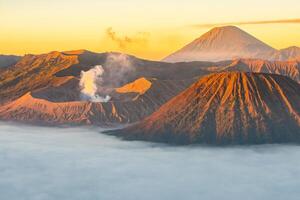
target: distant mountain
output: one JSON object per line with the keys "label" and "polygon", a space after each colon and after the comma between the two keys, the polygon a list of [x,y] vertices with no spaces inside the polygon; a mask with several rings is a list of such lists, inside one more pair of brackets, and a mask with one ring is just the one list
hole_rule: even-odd
{"label": "distant mountain", "polygon": [[254,37],[242,30],[234,26],[226,26],[224,27],[218,27],[211,30],[179,50],[163,59],[163,61],[168,62],[178,62],[201,61],[213,61],[230,60],[238,58],[254,59],[275,60],[292,60],[300,57],[299,47],[292,47],[285,49],[279,51],[275,49]]}
{"label": "distant mountain", "polygon": [[300,83],[300,62],[298,61],[269,61],[257,59],[237,59],[235,60],[234,60],[228,65],[222,67],[220,66],[208,68],[211,71],[219,72],[222,71],[232,71],[251,72],[265,73],[283,75],[289,77],[294,80]]}
{"label": "distant mountain", "polygon": [[21,58],[21,56],[9,55],[0,55],[0,68],[5,67],[6,67],[16,64]]}
{"label": "distant mountain", "polygon": [[154,113],[142,121],[125,129],[109,132],[130,140],[142,140],[180,144],[204,143],[217,145],[234,144],[254,144],[271,143],[300,142],[300,85],[296,82],[284,76],[269,74],[230,72],[224,72],[205,76],[177,96],[173,98],[161,107]]}
{"label": "distant mountain", "polygon": [[295,46],[291,46],[293,47],[289,47],[284,49],[279,50],[277,53],[276,52],[272,59],[273,60],[296,60],[300,61],[300,48]]}

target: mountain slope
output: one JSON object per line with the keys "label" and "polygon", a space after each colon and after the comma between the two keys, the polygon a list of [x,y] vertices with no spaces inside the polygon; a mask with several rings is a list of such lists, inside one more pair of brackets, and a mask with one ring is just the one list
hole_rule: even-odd
{"label": "mountain slope", "polygon": [[275,49],[266,44],[240,29],[236,27],[232,26],[226,26],[224,27],[220,27],[214,28],[200,37],[176,52],[166,57],[163,61],[170,62],[195,61],[203,60],[208,61],[214,61],[229,60],[237,58],[260,58],[265,59],[274,54],[276,51]]}
{"label": "mountain slope", "polygon": [[198,81],[179,95],[173,98],[161,107],[154,113],[141,122],[122,130],[119,130],[111,133],[132,140],[145,140],[181,144],[201,143],[214,144],[247,144],[270,143],[300,142],[300,85],[296,82],[286,77],[277,75],[233,72],[225,72],[206,76]]}
{"label": "mountain slope", "polygon": [[142,77],[138,79],[131,83],[129,83],[123,86],[116,89],[117,92],[120,93],[133,93],[144,94],[147,90],[151,88],[152,84],[151,82],[144,77]]}
{"label": "mountain slope", "polygon": [[[117,53],[95,53],[84,50],[77,51],[59,52],[56,51],[45,54],[35,55],[26,55],[18,62],[14,65],[0,71],[0,105],[16,99],[27,93],[46,87],[51,87],[62,82],[67,81],[71,78],[78,79],[80,78],[81,71],[88,71],[96,65],[102,65],[104,69],[103,79],[103,83],[105,86],[113,88],[118,87],[142,77],[148,77],[157,78],[161,80],[183,80],[192,78],[198,76],[204,75],[210,73],[204,68],[216,64],[209,62],[200,62],[175,64],[144,60],[128,55]],[[126,70],[127,68],[128,72],[119,73]]]}
{"label": "mountain slope", "polygon": [[284,49],[279,50],[278,53],[276,53],[272,59],[273,60],[296,60],[300,61],[300,48],[295,46],[291,46],[293,47],[289,47]]}
{"label": "mountain slope", "polygon": [[16,64],[21,58],[21,56],[9,55],[0,55],[0,68],[6,67]]}
{"label": "mountain slope", "polygon": [[294,80],[300,83],[300,63],[297,61],[270,61],[255,59],[237,59],[232,61],[232,63],[226,66],[222,67],[218,66],[219,67],[211,67],[210,70],[213,71],[234,71],[249,72],[266,73],[282,75],[289,77]]}
{"label": "mountain slope", "polygon": [[[49,87],[28,93],[13,101],[0,107],[0,119],[8,121],[17,121],[25,123],[55,125],[66,124],[89,125],[89,124],[107,126],[123,123],[131,123],[140,120],[152,113],[171,98],[179,93],[192,83],[193,79],[184,81],[164,80],[149,79],[143,78],[143,80],[151,84],[144,93],[122,90],[120,94],[117,89],[115,93],[112,93],[112,99],[108,102],[96,102],[82,101],[78,99],[79,93],[79,89],[74,87],[74,83],[79,81],[71,77],[69,80],[56,87]],[[141,80],[140,79],[124,86],[135,84]]]}
{"label": "mountain slope", "polygon": [[54,74],[79,62],[78,59],[78,55],[73,55],[64,54],[60,52],[51,52],[47,54],[35,55],[26,55],[19,61],[15,65],[8,68],[1,72],[0,73],[0,104],[8,101],[13,100],[31,91],[41,88],[58,84],[66,78],[54,76]]}

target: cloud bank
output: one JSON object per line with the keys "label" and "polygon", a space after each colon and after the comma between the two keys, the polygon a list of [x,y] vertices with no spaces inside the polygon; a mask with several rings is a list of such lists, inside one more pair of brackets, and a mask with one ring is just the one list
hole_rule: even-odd
{"label": "cloud bank", "polygon": [[191,147],[171,147],[149,143],[121,141],[117,138],[100,134],[101,128],[53,128],[24,126],[2,123],[0,127],[0,189],[1,199],[17,200],[21,199],[28,200],[53,200],[57,199],[88,200],[102,199],[107,200],[180,200],[184,199],[189,200],[209,199],[214,200],[263,200],[267,199],[278,200],[286,199],[293,200],[299,200],[300,171],[299,167],[300,146],[273,145],[226,148],[203,147],[199,146]]}
{"label": "cloud bank", "polygon": [[269,24],[299,24],[300,22],[300,18],[295,18],[297,19],[286,19],[274,20],[270,20],[252,21],[242,21],[222,23],[218,23],[204,24],[200,24],[192,25],[192,27],[197,28],[209,28],[219,26],[237,25],[252,25]]}

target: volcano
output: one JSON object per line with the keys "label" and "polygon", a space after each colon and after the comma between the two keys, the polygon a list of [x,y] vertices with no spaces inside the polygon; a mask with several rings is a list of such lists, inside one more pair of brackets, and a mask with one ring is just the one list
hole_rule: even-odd
{"label": "volcano", "polygon": [[300,58],[300,52],[298,47],[290,47],[282,50],[278,50],[261,41],[244,31],[234,26],[226,26],[224,27],[218,27],[214,28],[200,37],[196,39],[179,50],[175,52],[163,59],[163,61],[168,62],[178,62],[201,61],[213,61],[230,60],[239,58],[250,59],[254,59],[275,60],[279,61],[296,60]]}
{"label": "volcano", "polygon": [[[160,80],[184,80],[191,79],[198,76],[204,75],[210,73],[205,68],[216,64],[211,62],[200,62],[176,64],[152,61],[140,59],[133,56],[124,54],[111,52],[107,53],[96,53],[85,50],[74,50],[76,51],[59,52],[55,51],[48,53],[35,55],[31,54],[26,55],[20,59],[17,63],[10,66],[0,71],[0,105],[4,104],[21,97],[29,92],[32,92],[41,89],[59,86],[73,78],[72,89],[68,88],[67,93],[76,92],[74,89],[78,84],[77,80],[79,79],[82,71],[88,71],[96,65],[102,65],[104,69],[103,80],[103,85],[104,85],[114,88],[120,87],[142,77],[156,78]],[[130,63],[131,70],[130,73],[123,73],[122,77],[113,77],[126,67]],[[111,57],[121,57],[126,59],[125,64],[117,61],[106,64]],[[76,96],[74,93],[67,96]],[[118,79],[120,81],[111,81]]]}
{"label": "volcano", "polygon": [[160,80],[143,77],[116,89],[111,94],[112,99],[108,102],[92,102],[79,100],[80,92],[78,88],[78,80],[71,77],[68,80],[60,84],[56,83],[55,87],[48,86],[41,89],[29,92],[19,98],[0,107],[0,119],[6,121],[16,121],[26,123],[44,125],[89,125],[112,126],[122,124],[135,122],[142,119],[155,111],[164,103],[182,91],[192,83],[193,79],[180,81],[170,80]]}
{"label": "volcano", "polygon": [[236,27],[232,26],[226,26],[224,27],[218,27],[214,28],[181,49],[174,53],[164,59],[164,61],[169,62],[194,61],[200,60],[213,61],[229,60],[237,58],[260,58],[264,59],[269,56],[274,54],[276,51],[275,49],[259,40],[242,30]]}
{"label": "volcano", "polygon": [[278,75],[270,74],[235,72],[224,72],[205,76],[177,96],[173,98],[144,120],[136,124],[124,129],[111,132],[111,133],[130,140],[143,140],[179,144],[189,144],[200,143],[217,145],[236,144],[256,144],[273,143],[300,142],[300,85],[296,82],[287,77]]}
{"label": "volcano", "polygon": [[[222,71],[251,71],[269,73],[274,73],[287,76],[299,82],[299,65],[298,61],[280,62],[269,62],[261,60],[247,60],[239,59],[231,61],[213,62],[192,62],[170,63],[151,61],[140,59],[133,56],[117,53],[95,53],[84,50],[61,52],[54,51],[49,53],[37,55],[25,55],[15,64],[0,70],[0,119],[7,121],[20,121],[25,123],[54,124],[85,124],[102,125],[131,123],[141,120],[152,113],[169,100],[184,90],[201,77],[205,75]],[[81,72],[91,70],[95,65],[103,65],[104,72],[101,87],[111,97],[110,102],[102,103],[88,102],[81,98],[80,79]],[[129,67],[128,63],[130,63],[131,70],[121,76],[114,77],[121,69]],[[122,62],[107,62],[114,57],[122,57]]]}

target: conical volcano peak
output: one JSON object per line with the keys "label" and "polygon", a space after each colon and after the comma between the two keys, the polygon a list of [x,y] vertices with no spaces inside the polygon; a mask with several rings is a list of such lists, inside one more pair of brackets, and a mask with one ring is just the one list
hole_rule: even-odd
{"label": "conical volcano peak", "polygon": [[251,35],[237,27],[233,26],[226,26],[222,27],[217,27],[212,29],[184,47],[176,52],[165,58],[164,61],[170,62],[193,61],[215,61],[228,60],[238,58],[257,58],[265,59],[275,54],[277,50],[268,45]]}
{"label": "conical volcano peak", "polygon": [[212,29],[206,33],[202,36],[200,38],[204,36],[215,35],[219,36],[223,34],[247,34],[246,32],[239,28],[235,26],[223,26],[219,27],[216,27]]}
{"label": "conical volcano peak", "polygon": [[208,40],[219,39],[219,44],[216,45],[226,44],[225,43],[229,45],[240,46],[244,44],[257,44],[264,45],[269,48],[271,49],[273,48],[265,44],[251,35],[239,28],[234,26],[226,26],[222,27],[217,27],[212,29],[208,32],[199,38],[201,40]]}
{"label": "conical volcano peak", "polygon": [[300,109],[299,105],[300,97],[299,93],[300,87],[298,83],[286,77],[278,75],[271,74],[236,72],[224,72],[206,76],[200,79],[186,90],[175,97],[162,106],[154,113],[139,123],[114,133],[128,139],[154,141],[181,144],[199,143],[218,144],[250,144],[271,143],[300,142]]}

